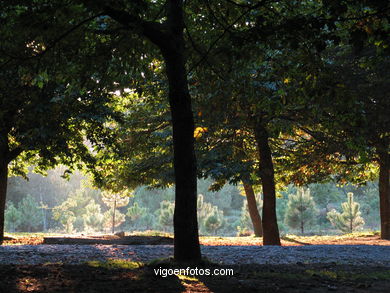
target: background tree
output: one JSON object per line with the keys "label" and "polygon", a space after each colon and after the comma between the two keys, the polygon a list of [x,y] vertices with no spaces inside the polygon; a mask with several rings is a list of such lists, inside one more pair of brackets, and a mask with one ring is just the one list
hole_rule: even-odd
{"label": "background tree", "polygon": [[362,227],[365,223],[363,218],[361,217],[360,206],[357,202],[354,201],[353,197],[353,193],[349,192],[347,196],[347,202],[342,203],[342,213],[340,213],[335,210],[330,211],[327,216],[332,225],[343,232],[347,233],[351,233]]}
{"label": "background tree", "polygon": [[[132,225],[137,226],[141,223],[141,221],[145,216],[150,215],[149,213],[149,209],[144,207],[138,206],[140,205],[136,202],[135,202],[129,207],[128,207],[126,215],[129,217]],[[150,222],[150,218],[147,222],[148,223]]]}
{"label": "background tree", "polygon": [[95,203],[95,201],[91,200],[85,208],[85,214],[83,215],[84,225],[86,230],[89,231],[102,231],[103,226],[104,222],[104,217],[102,213],[101,212],[101,208],[99,204]]}
{"label": "background tree", "polygon": [[158,215],[157,215],[160,226],[163,227],[164,230],[168,229],[171,227],[172,227],[174,211],[174,203],[169,201],[162,201],[160,205],[160,209],[158,211]]}
{"label": "background tree", "polygon": [[22,214],[15,206],[12,201],[10,201],[7,206],[6,210],[5,211],[5,229],[10,232],[15,232],[16,230],[20,225],[22,221]]}
{"label": "background tree", "polygon": [[312,224],[316,222],[317,217],[316,216],[317,212],[314,200],[310,193],[310,189],[299,188],[296,194],[290,194],[288,198],[287,209],[285,215],[285,222],[289,227],[300,230],[301,234],[304,234],[306,228]]}
{"label": "background tree", "polygon": [[[55,18],[52,8],[47,6],[45,12],[41,11],[41,3],[15,3],[1,1],[0,6],[5,13],[1,15],[1,20],[5,25],[1,26],[1,36],[2,50],[0,58],[0,105],[0,243],[3,237],[4,212],[7,190],[8,176],[13,174],[26,176],[27,170],[26,165],[35,165],[35,170],[42,173],[46,170],[61,163],[69,166],[73,170],[77,167],[82,167],[81,160],[87,165],[91,166],[93,159],[88,147],[84,143],[87,139],[92,145],[96,145],[96,135],[102,131],[103,116],[108,117],[110,111],[106,104],[109,99],[106,91],[95,91],[91,87],[89,92],[77,88],[75,79],[84,84],[88,83],[85,75],[74,73],[75,66],[70,65],[67,53],[49,50],[53,45],[53,39],[58,38],[58,31],[62,33],[68,29],[55,27],[61,17],[54,21],[51,29],[41,30],[43,20],[49,15]],[[60,65],[56,62],[60,59],[65,62]],[[36,25],[30,26],[33,17]],[[92,125],[89,132],[84,130]],[[47,33],[44,37],[43,30]]]}
{"label": "background tree", "polygon": [[21,213],[22,215],[21,227],[24,231],[31,232],[39,226],[42,226],[42,219],[40,215],[40,210],[38,202],[30,195],[27,195],[19,204],[18,209]]}
{"label": "background tree", "polygon": [[223,212],[218,209],[218,207],[214,206],[211,212],[206,218],[204,221],[205,230],[213,235],[215,235],[217,230],[222,227],[224,223],[224,219]]}
{"label": "background tree", "polygon": [[[116,209],[118,208],[127,206],[129,202],[129,197],[125,195],[124,196],[120,194],[107,191],[103,191],[105,192],[102,192],[102,199],[104,203],[108,206],[110,211],[108,211],[105,215],[105,219],[106,219],[105,223],[109,225],[111,223],[110,227],[113,234],[115,232],[115,228],[125,221],[125,215],[121,213]],[[111,220],[110,221],[109,216],[111,216]],[[118,219],[115,218],[118,217]]]}

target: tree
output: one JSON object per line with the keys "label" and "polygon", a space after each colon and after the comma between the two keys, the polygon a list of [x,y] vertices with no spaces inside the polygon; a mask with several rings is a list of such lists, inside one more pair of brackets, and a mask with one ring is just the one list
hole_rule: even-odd
{"label": "tree", "polygon": [[148,215],[148,209],[143,207],[140,207],[138,203],[136,201],[134,204],[127,209],[127,213],[126,214],[130,219],[132,224],[136,226],[141,220],[144,217]]}
{"label": "tree", "polygon": [[52,208],[53,219],[60,222],[63,226],[67,233],[71,233],[75,230],[82,231],[85,229],[84,220],[83,216],[86,214],[86,207],[91,201],[95,202],[95,199],[99,199],[99,194],[94,190],[82,187],[69,194],[68,198],[60,204]]}
{"label": "tree", "polygon": [[[125,218],[125,215],[120,213],[117,209],[117,207],[123,207],[128,205],[129,201],[129,197],[123,196],[117,193],[114,193],[106,191],[102,193],[102,200],[110,209],[112,205],[112,207],[111,212],[105,213],[105,216],[107,220],[106,223],[111,223],[111,229],[113,234],[115,231],[115,227],[119,225],[124,222]],[[108,215],[111,215],[111,220],[108,220]],[[118,216],[118,224],[116,221],[116,216]]]}
{"label": "tree", "polygon": [[[250,204],[250,200],[248,198],[247,187],[246,189],[244,184],[244,191],[246,194],[247,199],[244,203],[241,210],[240,226],[240,230],[243,232],[247,231],[249,229],[253,229],[254,233],[255,233],[255,237],[262,237],[262,234],[259,232],[262,232],[261,219],[260,220],[260,225],[256,224],[259,222],[257,220],[253,221],[253,211],[251,212]],[[250,188],[252,189],[248,192],[252,193],[253,191],[253,199],[255,203],[251,205],[256,208],[257,214],[260,217],[258,210],[262,208],[263,202],[261,198],[260,194],[255,194],[253,189],[251,185]]]}
{"label": "tree", "polygon": [[104,217],[101,211],[100,205],[94,202],[96,201],[92,200],[91,200],[85,208],[85,214],[83,215],[84,225],[86,230],[89,231],[101,231],[103,226],[104,221]]}
{"label": "tree", "polygon": [[216,206],[204,200],[204,195],[199,193],[197,203],[197,213],[198,217],[199,229],[201,233],[215,233],[217,229],[223,225],[224,221],[223,211],[222,211]]}
{"label": "tree", "polygon": [[[0,32],[2,46],[0,60],[0,171],[0,244],[3,239],[4,213],[7,190],[7,183],[9,175],[21,175],[26,177],[27,165],[34,165],[36,172],[43,173],[48,169],[62,163],[69,166],[71,170],[83,166],[82,161],[87,165],[92,165],[93,159],[90,150],[84,143],[87,139],[91,144],[96,146],[96,139],[101,131],[104,118],[110,116],[110,112],[107,106],[108,96],[106,91],[94,91],[91,87],[88,91],[76,90],[75,81],[79,78],[80,83],[88,83],[80,74],[77,78],[75,73],[66,75],[75,68],[67,64],[68,58],[67,54],[49,50],[51,41],[42,36],[42,31],[39,31],[41,20],[47,16],[40,14],[41,3],[11,3],[3,0],[0,4],[2,12],[1,21],[7,24],[2,26]],[[27,25],[32,17],[36,20],[36,26]],[[65,60],[61,67],[55,60]],[[53,30],[46,30],[51,38]]]}
{"label": "tree", "polygon": [[115,232],[115,227],[117,227],[124,223],[126,219],[125,218],[125,214],[121,213],[118,209],[112,210],[114,209],[110,209],[103,213],[103,219],[104,217],[103,223],[105,228],[108,228],[112,230],[110,231],[114,231],[113,234]]}
{"label": "tree", "polygon": [[7,231],[11,232],[15,232],[18,227],[19,227],[22,221],[22,214],[15,206],[11,200],[8,204],[7,208],[5,211],[5,226]]}
{"label": "tree", "polygon": [[19,203],[18,209],[21,213],[22,217],[21,225],[21,229],[24,229],[24,231],[30,232],[34,229],[35,229],[42,224],[42,219],[40,215],[40,210],[38,202],[29,194]]}
{"label": "tree", "polygon": [[204,221],[204,225],[207,232],[212,233],[210,234],[215,235],[217,230],[222,227],[224,223],[224,219],[223,212],[218,209],[218,207],[214,206],[211,212],[206,218]]}
{"label": "tree", "polygon": [[260,214],[259,214],[257,202],[256,198],[252,185],[248,184],[247,182],[243,182],[243,186],[245,191],[247,202],[247,206],[251,220],[253,227],[255,237],[262,237],[263,235],[262,223]]}
{"label": "tree", "polygon": [[158,221],[159,223],[164,229],[172,226],[174,213],[174,208],[175,204],[173,202],[167,201],[162,201],[160,205],[160,209],[158,211]]}
{"label": "tree", "polygon": [[315,223],[316,217],[316,210],[315,203],[312,196],[310,194],[310,189],[299,188],[296,194],[289,194],[287,208],[285,215],[285,223],[290,227],[296,229],[300,229],[302,235],[304,234],[305,228],[311,224]]}
{"label": "tree", "polygon": [[327,217],[332,224],[332,225],[343,232],[347,233],[351,233],[360,228],[365,224],[364,219],[361,217],[360,206],[357,202],[354,201],[353,197],[353,193],[349,192],[347,196],[348,196],[347,202],[342,203],[342,212],[341,214],[335,210],[328,212]]}

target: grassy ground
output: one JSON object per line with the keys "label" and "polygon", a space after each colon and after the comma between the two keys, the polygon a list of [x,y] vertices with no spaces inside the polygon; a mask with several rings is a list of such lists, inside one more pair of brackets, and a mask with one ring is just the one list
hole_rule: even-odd
{"label": "grassy ground", "polygon": [[[93,261],[82,265],[55,264],[35,265],[0,265],[0,293],[11,292],[169,292],[275,292],[372,292],[390,292],[390,264],[386,267],[349,266],[333,264],[310,265],[306,264],[286,265],[250,265],[220,266],[207,262],[201,265],[180,265],[167,261],[157,261],[146,264],[117,260],[104,262]],[[305,236],[287,235],[282,239],[283,245],[348,244],[385,245],[390,245],[390,241],[381,240],[378,233],[357,233],[339,236]],[[227,276],[174,275],[165,277],[156,274],[155,270],[186,268],[186,267],[209,269],[233,269],[233,275]],[[250,237],[201,237],[201,243],[205,245],[261,245],[261,239]],[[31,234],[21,233],[6,234],[14,238],[4,244],[41,244],[44,236],[60,236],[60,234],[35,233]],[[173,236],[165,233],[152,232],[136,233],[137,236]]]}
{"label": "grassy ground", "polygon": [[210,264],[198,265],[197,268],[219,269],[224,268],[233,269],[234,276],[199,276],[176,275],[164,277],[156,275],[155,269],[166,268],[179,268],[180,266],[173,264],[153,264],[145,265],[137,263],[116,262],[108,263],[91,262],[83,265],[49,264],[41,266],[10,266],[0,265],[0,273],[2,281],[0,283],[0,292],[139,292],[252,292],[331,292],[390,292],[390,268],[318,265],[270,266],[251,265],[223,267]]}

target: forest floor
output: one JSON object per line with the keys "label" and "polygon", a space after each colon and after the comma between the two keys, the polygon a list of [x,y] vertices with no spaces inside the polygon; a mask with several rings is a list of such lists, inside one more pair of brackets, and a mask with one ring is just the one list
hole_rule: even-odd
{"label": "forest floor", "polygon": [[[390,246],[390,240],[381,240],[378,232],[358,232],[352,234],[325,236],[309,236],[287,235],[281,237],[282,246],[325,245],[383,245]],[[82,245],[83,239],[109,239],[116,240],[118,237],[110,235],[86,235],[82,234],[72,235],[55,234],[35,233],[15,233],[7,235],[11,238],[3,243],[9,245],[33,245],[44,244],[44,237],[55,238],[59,238],[61,237],[65,239],[71,238],[73,240],[79,238]],[[227,237],[205,236],[200,236],[200,242],[202,245],[223,246],[245,246],[262,245],[262,238],[256,238],[252,236],[240,237]],[[149,233],[141,233],[129,234],[126,233],[126,237],[133,236],[136,238],[144,237],[145,243],[139,243],[138,238],[136,244],[150,244],[149,240],[154,237],[156,238],[161,237],[161,243],[157,242],[151,244],[167,244],[166,239],[170,237],[172,238],[172,234],[155,232]]]}
{"label": "forest floor", "polygon": [[[194,277],[182,275],[163,277],[155,275],[154,269],[162,267],[150,265],[131,268],[132,267],[87,265],[46,264],[48,265],[0,265],[0,292],[8,293],[17,292],[103,292],[107,293],[114,292],[195,292],[200,293],[213,292],[217,293],[236,292],[286,292],[290,293],[301,292],[355,292],[359,293],[366,292],[390,292],[390,268],[381,267],[324,265],[256,265],[230,266],[234,271],[234,276],[198,276]],[[212,265],[207,265],[206,268],[212,268]]]}
{"label": "forest floor", "polygon": [[[156,274],[155,269],[176,269],[182,266],[166,261],[138,262],[123,260],[92,261],[76,264],[70,264],[65,262],[38,264],[0,264],[0,293],[11,292],[171,292],[194,292],[198,293],[213,292],[315,292],[390,292],[390,265],[387,261],[387,256],[383,255],[383,262],[359,264],[352,261],[348,264],[340,262],[316,263],[296,262],[289,264],[241,264],[239,260],[236,264],[222,265],[208,262],[202,265],[194,265],[188,264],[183,267],[210,269],[233,269],[234,274],[230,276],[194,276],[176,275],[164,277]],[[353,245],[360,245],[374,247],[379,246],[387,250],[384,246],[390,246],[390,241],[380,240],[378,233],[360,233],[351,235],[335,236],[302,236],[288,235],[283,238],[282,242],[283,246],[293,246],[318,247],[319,254],[325,249],[320,245],[341,246],[339,254],[344,255],[353,250],[346,246]],[[241,250],[248,249],[252,246],[261,245],[261,239],[250,237],[201,237],[201,243],[208,249],[231,250],[230,254],[239,254],[232,251],[240,251],[238,246],[242,246]],[[43,244],[44,234],[26,235],[13,236],[13,240],[6,241],[6,245],[36,245]],[[58,250],[73,245],[59,246]],[[77,235],[81,238],[89,238],[84,235]],[[219,246],[231,246],[231,248],[224,248]],[[351,255],[360,255],[356,253]]]}

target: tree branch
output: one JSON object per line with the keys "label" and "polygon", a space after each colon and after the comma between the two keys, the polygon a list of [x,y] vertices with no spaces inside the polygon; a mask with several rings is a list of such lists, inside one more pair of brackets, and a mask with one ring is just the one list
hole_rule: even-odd
{"label": "tree branch", "polygon": [[166,31],[166,25],[155,22],[145,21],[138,17],[130,14],[126,12],[117,10],[110,7],[104,7],[104,13],[119,23],[126,27],[134,30],[138,34],[147,38],[157,46],[162,49],[167,47],[169,42],[170,36]]}

